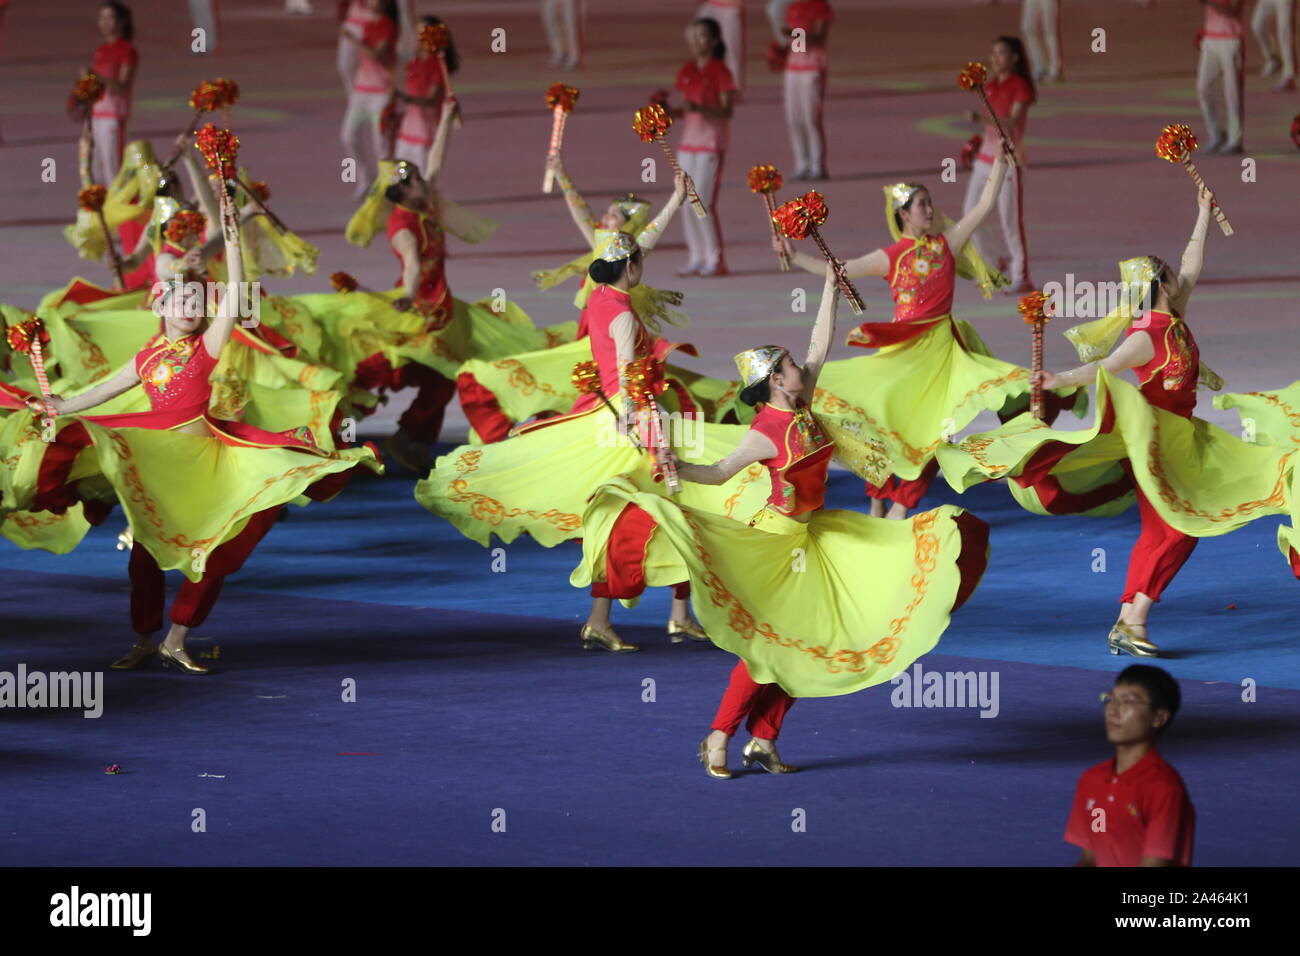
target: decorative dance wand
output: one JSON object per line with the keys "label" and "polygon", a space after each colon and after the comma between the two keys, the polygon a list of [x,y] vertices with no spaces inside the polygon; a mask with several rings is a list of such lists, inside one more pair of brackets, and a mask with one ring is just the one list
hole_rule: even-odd
{"label": "decorative dance wand", "polygon": [[[1019,300],[1018,309],[1024,321],[1031,326],[1032,334],[1031,373],[1039,373],[1043,371],[1043,328],[1051,317],[1048,308],[1049,297],[1043,292],[1035,291],[1024,296]],[[1031,414],[1040,421],[1045,420],[1045,410],[1042,384],[1034,382],[1031,386]]]}
{"label": "decorative dance wand", "polygon": [[[238,85],[234,81],[219,77],[216,81],[203,81],[194,89],[189,100],[190,107],[195,111],[193,119],[182,135],[185,139],[194,134],[204,113],[220,111],[227,126],[229,126],[229,110],[238,101],[240,93]],[[161,168],[170,169],[181,156],[182,147],[178,145]]]}
{"label": "decorative dance wand", "polygon": [[221,129],[209,122],[195,133],[195,143],[208,168],[210,178],[216,180],[219,186],[220,208],[223,230],[227,241],[234,242],[239,240],[228,181],[238,179],[236,166],[239,143],[238,137],[227,129]]}
{"label": "decorative dance wand", "polygon": [[[675,174],[684,174],[673,151],[664,138],[664,134],[671,128],[672,119],[661,104],[653,103],[635,112],[632,127],[642,141],[647,143],[658,142],[662,148]],[[696,191],[694,184],[690,177],[686,175],[685,180],[688,197],[698,218],[707,218],[708,214]]]}
{"label": "decorative dance wand", "polygon": [[[751,191],[760,195],[764,203],[770,228],[774,238],[780,238],[773,216],[776,211],[775,192],[780,189],[783,181],[781,175],[775,166],[770,165],[756,165],[749,171],[747,179]],[[777,253],[781,271],[786,272],[790,269],[789,257],[783,249]]]}
{"label": "decorative dance wand", "polygon": [[594,360],[575,363],[570,380],[580,394],[585,395],[594,394],[598,396],[617,421],[620,417],[601,388],[600,377],[597,364]]}
{"label": "decorative dance wand", "polygon": [[984,85],[987,78],[987,69],[982,63],[972,61],[967,64],[958,75],[957,84],[963,90],[976,92],[990,121],[998,131],[1006,151],[1009,164],[1014,167],[1020,165],[1011,140],[991,106]]}
{"label": "decorative dance wand", "polygon": [[48,427],[48,418],[55,414],[51,401],[52,395],[43,358],[43,345],[49,342],[49,335],[41,319],[34,317],[12,326],[7,330],[7,342],[12,350],[27,356],[33,369],[42,397],[43,412],[48,417],[43,424]]}
{"label": "decorative dance wand", "polygon": [[108,189],[104,185],[93,184],[80,190],[78,196],[78,201],[81,208],[95,215],[100,225],[112,262],[112,268],[119,287],[125,287],[122,263],[103,213],[103,207]]}
{"label": "decorative dance wand", "polygon": [[645,356],[628,363],[625,372],[625,378],[628,395],[631,399],[637,412],[638,419],[646,421],[646,444],[654,457],[654,480],[664,480],[670,495],[678,495],[681,490],[676,464],[663,431],[661,412],[655,399],[656,361],[653,356]]}
{"label": "decorative dance wand", "polygon": [[83,185],[92,185],[94,181],[92,164],[93,148],[93,136],[92,115],[93,105],[105,95],[106,87],[96,74],[88,71],[76,81],[67,101],[67,113],[83,123],[83,141],[85,145],[84,152],[79,153],[79,172]]}
{"label": "decorative dance wand", "polygon": [[[1198,188],[1209,189],[1190,158],[1198,146],[1197,141],[1190,127],[1184,124],[1172,124],[1164,127],[1155,147],[1156,154],[1171,163],[1182,164]],[[1216,220],[1225,236],[1233,236],[1233,229],[1215,200],[1212,200],[1212,210]]]}
{"label": "decorative dance wand", "polygon": [[[420,28],[419,38],[422,48],[428,53],[437,56],[440,66],[447,103],[443,107],[455,109],[456,101],[446,60],[446,51],[451,45],[451,36],[447,25],[441,24],[426,24]],[[457,111],[453,116],[453,125],[459,129],[462,125],[461,115]]]}
{"label": "decorative dance wand", "polygon": [[249,184],[241,177],[235,176],[234,181],[243,191],[246,195],[256,203],[260,211],[266,215],[282,232],[289,232],[288,227],[284,223],[266,204],[270,197],[270,191],[265,181],[255,181]]}
{"label": "decorative dance wand", "polygon": [[[567,117],[574,107],[579,95],[579,89],[557,82],[548,88],[545,98],[547,106],[552,110],[553,124],[548,155],[548,159],[559,156]],[[554,191],[555,173],[548,164],[544,177],[543,192],[548,194]]]}
{"label": "decorative dance wand", "polygon": [[1290,131],[1290,135],[1293,142],[1300,149],[1300,113],[1293,120]]}
{"label": "decorative dance wand", "polygon": [[781,205],[772,214],[772,221],[780,230],[783,235],[791,239],[803,239],[811,236],[828,262],[834,262],[838,284],[856,315],[865,312],[865,306],[858,292],[843,270],[843,266],[833,256],[819,232],[817,227],[824,224],[828,216],[828,209],[821,194],[814,190],[804,195]]}

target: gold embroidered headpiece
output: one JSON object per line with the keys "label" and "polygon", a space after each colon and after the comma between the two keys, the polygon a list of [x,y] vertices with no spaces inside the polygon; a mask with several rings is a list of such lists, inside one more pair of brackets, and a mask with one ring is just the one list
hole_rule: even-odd
{"label": "gold embroidered headpiece", "polygon": [[649,210],[650,206],[649,202],[629,193],[614,200],[614,203],[629,222],[636,216]]}
{"label": "gold embroidered headpiece", "polygon": [[638,251],[638,246],[635,239],[626,233],[616,232],[599,254],[599,258],[608,262],[617,262],[628,258]]}
{"label": "gold embroidered headpiece", "polygon": [[900,182],[884,187],[884,191],[890,203],[892,211],[897,211],[907,203],[917,191],[926,187],[916,183],[904,183]]}
{"label": "gold embroidered headpiece", "polygon": [[738,354],[734,360],[746,388],[764,380],[778,367],[788,350],[774,345],[764,345]]}

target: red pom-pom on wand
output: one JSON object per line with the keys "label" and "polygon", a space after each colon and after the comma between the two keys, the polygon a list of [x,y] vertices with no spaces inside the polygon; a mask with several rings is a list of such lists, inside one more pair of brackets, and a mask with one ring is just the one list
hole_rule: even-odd
{"label": "red pom-pom on wand", "polygon": [[824,224],[828,217],[829,211],[823,196],[815,189],[802,196],[779,206],[772,215],[772,221],[786,237],[793,239],[813,238],[826,261],[836,263],[837,283],[855,313],[860,314],[866,309],[858,292],[843,271],[842,266],[833,256],[819,232],[818,227]]}
{"label": "red pom-pom on wand", "polygon": [[987,69],[982,63],[973,61],[967,63],[957,76],[957,83],[960,89],[969,92],[975,92],[979,97],[991,124],[996,128],[1003,143],[1009,164],[1013,166],[1019,166],[1018,160],[1012,147],[1012,142],[994,111],[987,97],[985,86],[987,78]]}
{"label": "red pom-pom on wand", "polygon": [[[747,182],[750,189],[761,197],[767,216],[770,229],[774,238],[780,238],[776,225],[772,218],[776,210],[775,192],[780,189],[783,181],[781,175],[775,166],[769,164],[752,166],[747,175]],[[789,271],[790,263],[786,253],[783,249],[777,253],[778,261],[783,272]]]}
{"label": "red pom-pom on wand", "polygon": [[[1190,127],[1185,124],[1171,124],[1164,127],[1155,144],[1155,151],[1158,156],[1173,164],[1182,164],[1198,188],[1209,189],[1191,159],[1191,155],[1199,147],[1196,138]],[[1217,223],[1225,236],[1233,236],[1233,229],[1215,200],[1211,207]]]}
{"label": "red pom-pom on wand", "polygon": [[[674,153],[663,137],[672,125],[672,118],[662,104],[652,103],[634,113],[632,128],[644,143],[659,142],[674,172],[679,174],[683,172]],[[687,175],[686,180],[687,196],[697,217],[702,219],[708,216],[707,210],[697,194],[693,181]]]}

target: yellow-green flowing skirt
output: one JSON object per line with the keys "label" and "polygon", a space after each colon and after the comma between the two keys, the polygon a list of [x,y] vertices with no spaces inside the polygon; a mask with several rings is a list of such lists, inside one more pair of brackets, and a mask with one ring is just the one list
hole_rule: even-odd
{"label": "yellow-green flowing skirt", "polygon": [[645,510],[657,523],[646,551],[645,576],[648,586],[666,585],[689,578],[696,615],[714,643],[744,659],[752,678],[759,683],[776,683],[794,697],[842,696],[889,680],[936,646],[953,613],[973,592],[987,564],[987,526],[957,507],[943,506],[898,522],[843,510],[818,510],[798,521],[764,508],[750,525],[647,491],[623,477],[602,484],[584,512],[583,560],[570,577],[573,585],[583,587],[605,578],[606,546],[617,518],[629,502]]}
{"label": "yellow-green flowing skirt", "polygon": [[369,447],[330,452],[301,450],[280,446],[233,445],[215,437],[197,436],[175,431],[128,427],[108,428],[76,415],[56,418],[53,443],[45,440],[38,415],[24,411],[10,414],[0,421],[0,516],[18,515],[11,540],[21,545],[67,551],[77,543],[69,539],[79,527],[82,536],[88,526],[71,519],[50,522],[46,528],[32,527],[28,516],[38,509],[38,480],[45,455],[69,428],[84,428],[91,442],[77,452],[64,484],[74,486],[82,499],[119,502],[127,516],[135,541],[145,547],[164,570],[177,569],[196,582],[201,577],[207,557],[221,544],[238,534],[252,514],[297,500],[319,479],[363,465],[379,473],[383,467]]}
{"label": "yellow-green flowing skirt", "polygon": [[[460,447],[439,458],[427,478],[416,484],[415,497],[427,510],[451,522],[465,536],[487,547],[493,535],[508,543],[525,532],[547,548],[584,535],[582,517],[589,498],[604,480],[626,473],[638,475],[643,486],[666,495],[662,484],[652,481],[650,456],[616,431],[612,414],[602,406],[586,413],[556,420],[494,444]],[[680,500],[698,509],[724,515],[749,516],[762,507],[771,490],[765,467],[755,464],[741,471],[723,486],[706,486],[683,482]],[[747,430],[744,426],[718,425],[693,420],[679,427],[670,422],[668,435],[680,460],[709,465],[733,451]]]}
{"label": "yellow-green flowing skirt", "polygon": [[[823,368],[813,400],[814,413],[849,423],[858,436],[878,449],[889,465],[879,470],[909,481],[919,477],[938,449],[983,411],[1000,411],[1024,399],[1028,389],[1028,370],[992,357],[969,324],[948,318],[910,340],[859,358],[830,361]],[[1076,393],[1086,402],[1086,389]],[[956,337],[958,328],[966,346]]]}
{"label": "yellow-green flowing skirt", "polygon": [[[1124,510],[1135,500],[1132,492],[1124,493],[1126,474],[1122,463],[1127,461],[1137,485],[1165,522],[1184,534],[1200,538],[1228,533],[1262,516],[1296,512],[1292,487],[1296,451],[1300,448],[1300,425],[1283,426],[1285,414],[1267,420],[1269,441],[1248,441],[1199,418],[1185,418],[1151,405],[1135,387],[1102,369],[1098,371],[1095,420],[1091,427],[1077,431],[1058,431],[1024,414],[990,432],[970,436],[958,444],[941,447],[937,456],[946,479],[959,493],[982,481],[1006,477],[1011,491],[1024,508],[1038,514],[1078,513],[1102,516]],[[1280,393],[1257,393],[1257,397],[1222,396],[1222,407],[1268,407],[1271,400],[1292,406],[1300,397],[1299,382]],[[1015,480],[1028,470],[1034,484],[1025,488]],[[1045,457],[1064,451],[1059,461],[1032,460],[1041,451]]]}

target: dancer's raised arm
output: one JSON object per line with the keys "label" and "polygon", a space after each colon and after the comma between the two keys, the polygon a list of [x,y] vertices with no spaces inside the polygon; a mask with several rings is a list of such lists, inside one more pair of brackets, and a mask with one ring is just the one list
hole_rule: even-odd
{"label": "dancer's raised arm", "polygon": [[674,193],[654,218],[636,237],[643,254],[654,248],[663,232],[680,207],[686,196],[686,184],[685,173],[678,171],[674,177]]}
{"label": "dancer's raised arm", "polygon": [[577,190],[565,171],[559,154],[547,157],[547,168],[554,171],[556,180],[562,188],[569,212],[575,224],[589,245],[594,247],[596,243],[595,230],[599,225],[588,203]]}
{"label": "dancer's raised arm", "polygon": [[1179,268],[1177,293],[1171,299],[1171,305],[1181,313],[1185,308],[1203,267],[1205,242],[1212,211],[1215,202],[1213,193],[1207,187],[1199,186],[1197,198],[1198,206],[1198,216],[1191,236],[1182,256]]}
{"label": "dancer's raised arm", "polygon": [[947,229],[944,234],[953,255],[958,255],[986,216],[992,211],[997,202],[997,198],[1007,170],[1005,149],[1006,145],[1004,141],[1002,150],[994,162],[992,170],[977,203],[962,218]]}

